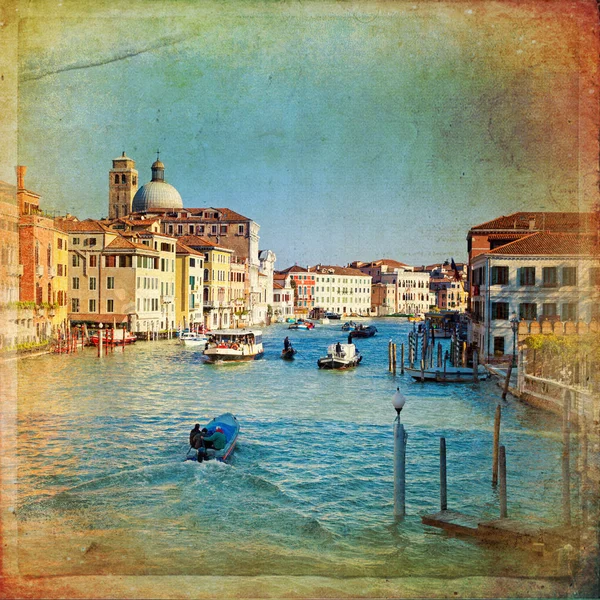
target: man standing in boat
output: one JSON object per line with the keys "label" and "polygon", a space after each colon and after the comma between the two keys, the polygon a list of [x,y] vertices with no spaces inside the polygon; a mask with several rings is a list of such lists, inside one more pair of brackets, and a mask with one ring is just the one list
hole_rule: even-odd
{"label": "man standing in boat", "polygon": [[290,344],[289,337],[285,336],[287,337],[284,340],[284,350],[286,351],[290,348]]}

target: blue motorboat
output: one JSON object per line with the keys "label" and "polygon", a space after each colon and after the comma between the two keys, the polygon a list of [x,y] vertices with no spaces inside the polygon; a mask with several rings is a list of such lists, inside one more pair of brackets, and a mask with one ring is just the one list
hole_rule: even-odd
{"label": "blue motorboat", "polygon": [[[230,413],[225,413],[216,417],[204,426],[208,431],[207,435],[212,435],[218,426],[221,428],[227,439],[227,443],[223,449],[217,450],[210,448],[206,449],[206,458],[203,460],[209,460],[213,459],[222,462],[226,462],[231,455],[236,444],[239,433],[239,423],[236,417]],[[190,448],[185,460],[189,460],[198,461],[198,450]]]}

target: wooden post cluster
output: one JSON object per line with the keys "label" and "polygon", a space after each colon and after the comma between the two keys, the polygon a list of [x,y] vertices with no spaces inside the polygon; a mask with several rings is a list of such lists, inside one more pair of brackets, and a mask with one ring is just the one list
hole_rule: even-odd
{"label": "wooden post cluster", "polygon": [[502,394],[502,399],[505,400],[508,393],[508,391],[510,380],[512,373],[512,369],[513,367],[512,360],[509,364]]}

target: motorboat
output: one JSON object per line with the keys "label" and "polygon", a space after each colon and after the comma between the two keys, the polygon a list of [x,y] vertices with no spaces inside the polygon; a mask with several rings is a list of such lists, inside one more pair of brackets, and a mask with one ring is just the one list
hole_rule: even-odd
{"label": "motorboat", "polygon": [[350,331],[350,337],[352,338],[357,337],[361,338],[365,338],[374,336],[377,332],[377,328],[373,325],[365,326],[361,325],[357,325],[354,330]]}
{"label": "motorboat", "polygon": [[298,320],[296,323],[292,324],[287,328],[290,329],[296,330],[300,329],[309,330],[314,329],[315,326],[313,322],[302,320]]}
{"label": "motorboat", "polygon": [[325,312],[325,317],[331,320],[339,320],[341,319],[341,315],[337,313],[333,312]]}
{"label": "motorboat", "polygon": [[362,361],[362,356],[357,350],[354,344],[338,344],[330,344],[327,349],[327,356],[318,359],[317,364],[319,368],[328,369],[344,369],[357,366]]}
{"label": "motorboat", "polygon": [[[417,381],[444,383],[473,383],[473,368],[469,367],[457,367],[447,366],[445,367],[427,368],[422,371],[416,368],[405,368],[406,372]],[[482,365],[478,365],[477,372],[477,380],[484,380],[489,377],[489,373]]]}
{"label": "motorboat", "polygon": [[[227,442],[224,448],[220,450],[209,448],[205,450],[206,454],[204,460],[209,460],[213,459],[224,463],[231,455],[235,447],[239,433],[239,423],[236,417],[231,413],[225,413],[216,417],[204,426],[208,431],[207,435],[212,435],[215,431],[217,427],[221,428],[227,439]],[[186,460],[198,461],[198,450],[190,448],[186,457]]]}
{"label": "motorboat", "polygon": [[[117,329],[109,329],[99,330],[99,332],[102,336],[102,343],[109,345],[124,345],[133,343],[137,341],[137,337],[133,334],[123,329]],[[99,336],[97,332],[90,337],[91,342],[96,346],[99,344]]]}
{"label": "motorboat", "polygon": [[208,342],[208,338],[206,334],[192,331],[187,331],[180,334],[179,339],[179,343],[187,347],[200,347],[204,349]]}
{"label": "motorboat", "polygon": [[353,321],[348,321],[350,322],[345,322],[341,327],[342,331],[348,331],[356,327],[356,323]]}
{"label": "motorboat", "polygon": [[247,361],[257,359],[262,357],[264,353],[262,338],[262,331],[256,330],[243,329],[241,330],[218,330],[210,332],[208,336],[208,342],[203,354],[206,358],[208,362],[228,362]]}

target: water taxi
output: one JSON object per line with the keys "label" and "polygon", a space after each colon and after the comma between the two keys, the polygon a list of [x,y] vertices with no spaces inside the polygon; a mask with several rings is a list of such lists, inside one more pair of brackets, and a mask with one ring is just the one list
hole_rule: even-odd
{"label": "water taxi", "polygon": [[257,359],[262,357],[264,353],[262,338],[262,331],[242,329],[243,330],[219,330],[210,332],[208,338],[208,342],[203,354],[209,362],[238,361],[247,361]]}
{"label": "water taxi", "polygon": [[[214,459],[220,462],[226,462],[235,448],[240,427],[237,419],[232,413],[225,413],[209,421],[205,426],[207,430],[207,435],[212,435],[218,427],[225,435],[227,441],[225,447],[219,450],[212,448],[206,449],[206,457],[200,456],[200,459],[208,460]],[[190,447],[185,460],[199,461],[198,451]]]}
{"label": "water taxi", "polygon": [[191,331],[187,331],[182,333],[179,337],[179,343],[187,347],[200,347],[204,349],[208,342],[208,338],[206,334],[198,332]]}
{"label": "water taxi", "polygon": [[317,364],[319,368],[330,369],[344,369],[354,367],[358,365],[362,359],[361,355],[357,350],[355,344],[338,344],[330,344],[327,349],[327,356],[318,359]]}

